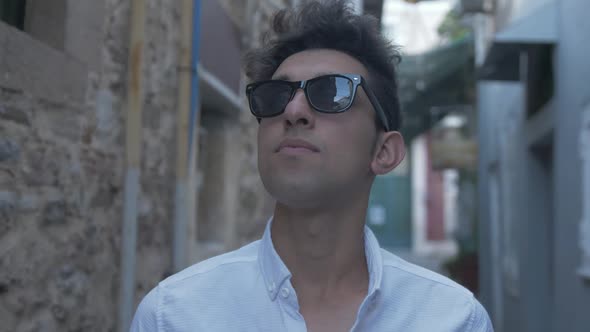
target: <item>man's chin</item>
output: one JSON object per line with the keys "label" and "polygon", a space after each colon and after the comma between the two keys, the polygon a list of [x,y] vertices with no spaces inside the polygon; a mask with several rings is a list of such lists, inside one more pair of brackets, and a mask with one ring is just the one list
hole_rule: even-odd
{"label": "man's chin", "polygon": [[276,185],[271,188],[266,188],[277,202],[288,207],[306,209],[313,208],[317,206],[321,206],[322,202],[325,201],[326,197],[325,193],[321,192],[317,182],[313,185],[291,184],[285,185]]}
{"label": "man's chin", "polygon": [[322,202],[318,200],[301,200],[300,198],[296,200],[282,197],[284,198],[277,199],[276,202],[278,207],[287,208],[285,209],[292,210],[304,211],[307,210],[316,210],[322,206]]}

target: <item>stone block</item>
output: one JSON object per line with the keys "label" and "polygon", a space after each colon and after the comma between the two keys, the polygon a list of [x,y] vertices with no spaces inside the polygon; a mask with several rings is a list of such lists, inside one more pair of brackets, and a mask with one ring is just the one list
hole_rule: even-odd
{"label": "stone block", "polygon": [[15,225],[16,206],[15,205],[15,197],[14,193],[6,192],[0,192],[0,238],[1,238],[13,229]]}
{"label": "stone block", "polygon": [[0,162],[10,161],[11,160],[15,160],[19,158],[20,150],[20,148],[18,144],[13,140],[4,138],[0,138]]}
{"label": "stone block", "polygon": [[41,205],[41,200],[39,196],[35,194],[22,194],[17,202],[17,207],[19,211],[24,212],[28,212],[35,211],[39,209]]}
{"label": "stone block", "polygon": [[26,308],[29,301],[23,296],[11,296],[6,298],[4,302],[5,305],[7,310],[15,315],[15,316],[20,317],[24,314]]}
{"label": "stone block", "polygon": [[0,204],[6,203],[14,206],[16,201],[16,193],[8,191],[0,191]]}
{"label": "stone block", "polygon": [[41,221],[43,226],[48,226],[63,225],[67,223],[66,204],[62,201],[54,201],[48,203],[45,207],[43,212]]}
{"label": "stone block", "polygon": [[83,113],[81,109],[75,106],[65,103],[53,102],[46,100],[42,100],[37,105],[37,115],[35,121],[36,127],[40,128],[39,132],[40,136],[46,139],[52,139],[56,137],[62,138],[74,143],[81,141],[82,135],[82,131],[81,114]]}
{"label": "stone block", "polygon": [[65,263],[58,271],[56,281],[56,285],[63,295],[69,295],[77,297],[82,297],[86,295],[88,291],[88,276],[83,272],[78,269],[70,263]]}
{"label": "stone block", "polygon": [[90,134],[91,138],[90,139],[104,146],[110,146],[118,144],[117,140],[121,134],[124,124],[121,118],[119,107],[117,104],[116,96],[109,90],[105,89],[100,89],[96,92],[95,101],[95,123]]}
{"label": "stone block", "polygon": [[63,322],[66,320],[67,316],[67,312],[63,306],[59,304],[53,304],[51,307],[51,311],[54,318],[59,322]]}
{"label": "stone block", "polygon": [[0,119],[5,120],[12,121],[18,124],[29,126],[30,122],[29,115],[23,109],[13,106],[8,105],[6,106],[0,105]]}
{"label": "stone block", "polygon": [[0,187],[3,188],[10,188],[15,187],[17,183],[16,178],[15,172],[8,167],[7,168],[1,167],[0,168]]}
{"label": "stone block", "polygon": [[45,186],[56,185],[58,180],[59,162],[56,157],[56,154],[50,154],[45,147],[31,147],[31,145],[25,155],[26,164],[20,169],[21,177],[24,181],[24,184],[28,186]]}

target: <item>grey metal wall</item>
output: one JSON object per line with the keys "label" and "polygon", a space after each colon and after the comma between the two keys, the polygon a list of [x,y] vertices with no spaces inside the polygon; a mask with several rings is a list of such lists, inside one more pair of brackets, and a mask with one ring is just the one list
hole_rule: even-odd
{"label": "grey metal wall", "polygon": [[553,50],[554,93],[552,100],[532,115],[526,116],[526,81],[523,77],[513,82],[481,81],[478,85],[478,97],[480,148],[479,188],[480,208],[481,300],[490,313],[498,331],[590,331],[590,283],[577,274],[581,258],[579,239],[579,225],[582,215],[581,161],[579,147],[581,113],[590,103],[590,21],[587,17],[590,7],[588,0],[557,0],[558,40]]}
{"label": "grey metal wall", "polygon": [[590,10],[590,2],[586,0],[560,0],[558,4],[558,28],[560,40],[555,54],[556,84],[556,98],[557,104],[555,146],[555,228],[554,239],[555,243],[554,262],[554,331],[590,331],[590,283],[584,283],[576,273],[580,260],[580,252],[578,238],[579,232],[578,227],[581,217],[581,181],[580,156],[578,150],[578,141],[580,126],[581,112],[590,102],[590,22],[587,15]]}

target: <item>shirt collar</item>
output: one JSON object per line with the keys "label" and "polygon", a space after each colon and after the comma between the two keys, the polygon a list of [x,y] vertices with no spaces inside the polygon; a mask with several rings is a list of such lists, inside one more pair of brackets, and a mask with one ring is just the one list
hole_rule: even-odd
{"label": "shirt collar", "polygon": [[365,225],[364,230],[365,252],[369,274],[369,284],[367,298],[377,295],[381,287],[383,274],[383,260],[380,246],[377,239],[369,227]]}
{"label": "shirt collar", "polygon": [[271,217],[267,224],[260,244],[258,258],[260,267],[266,286],[269,296],[273,302],[276,298],[279,290],[284,282],[291,277],[291,273],[286,266],[276,251],[272,242],[271,233],[272,218]]}
{"label": "shirt collar", "polygon": [[[267,224],[259,246],[258,260],[261,272],[265,282],[268,293],[272,301],[276,299],[278,292],[282,287],[284,282],[290,279],[292,274],[279,256],[274,247],[271,236],[271,227],[273,219],[271,217]],[[380,290],[382,281],[383,263],[380,246],[372,231],[365,225],[364,230],[365,253],[369,275],[368,298],[374,296]]]}

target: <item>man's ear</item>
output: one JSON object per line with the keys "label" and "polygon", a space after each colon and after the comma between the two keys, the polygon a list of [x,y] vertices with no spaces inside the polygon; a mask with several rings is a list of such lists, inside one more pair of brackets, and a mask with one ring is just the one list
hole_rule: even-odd
{"label": "man's ear", "polygon": [[392,131],[390,132],[385,132],[380,135],[376,143],[377,144],[371,165],[372,172],[377,175],[382,175],[389,172],[399,165],[405,156],[405,144],[402,135],[396,131]]}

